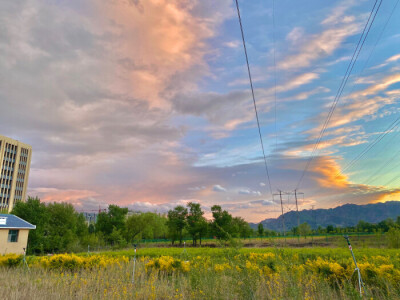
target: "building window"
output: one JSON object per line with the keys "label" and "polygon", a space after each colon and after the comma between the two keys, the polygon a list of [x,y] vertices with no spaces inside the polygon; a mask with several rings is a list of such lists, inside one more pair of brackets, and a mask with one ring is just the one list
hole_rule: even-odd
{"label": "building window", "polygon": [[8,242],[18,242],[18,236],[19,230],[9,230],[8,238]]}

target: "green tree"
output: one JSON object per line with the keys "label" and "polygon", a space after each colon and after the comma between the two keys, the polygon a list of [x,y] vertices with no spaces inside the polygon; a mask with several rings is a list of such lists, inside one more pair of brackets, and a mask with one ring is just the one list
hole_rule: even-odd
{"label": "green tree", "polygon": [[243,218],[239,217],[233,217],[231,223],[230,227],[228,231],[232,237],[236,237],[245,238],[250,236],[254,232],[253,231],[250,226]]}
{"label": "green tree", "polygon": [[207,226],[207,222],[205,218],[203,217],[204,213],[201,209],[201,207],[199,203],[195,203],[191,202],[187,204],[187,206],[189,210],[187,217],[188,232],[192,237],[194,247],[197,243],[197,240],[200,239],[200,246],[201,244],[201,239],[206,233]]}
{"label": "green tree", "polygon": [[76,233],[79,239],[81,240],[86,237],[89,233],[89,228],[86,222],[86,220],[83,214],[81,213],[77,213],[76,217],[77,217],[76,229]]}
{"label": "green tree", "polygon": [[387,237],[389,244],[390,247],[393,248],[400,248],[400,229],[398,228],[392,227],[392,229],[391,227],[387,233]]}
{"label": "green tree", "polygon": [[126,223],[126,237],[129,242],[142,238],[150,239],[166,237],[167,231],[166,221],[167,221],[166,217],[158,214],[150,212],[144,213],[137,213],[132,215],[127,218]]}
{"label": "green tree", "polygon": [[311,232],[311,226],[307,223],[306,222],[301,224],[300,223],[299,230],[300,235],[304,236],[306,238]]}
{"label": "green tree", "polygon": [[328,225],[326,228],[326,233],[331,233],[335,231],[335,229],[333,225]]}
{"label": "green tree", "polygon": [[[58,203],[54,202],[47,205],[47,209],[50,217],[47,230],[48,250],[60,252],[69,251],[76,249],[79,244],[79,238],[77,234],[78,231],[79,215],[71,204],[63,203]],[[79,228],[80,226],[83,224],[79,224]]]}
{"label": "green tree", "polygon": [[133,242],[137,237],[137,236],[141,234],[147,225],[146,218],[144,214],[140,213],[138,214],[134,214],[128,217],[126,221],[126,237],[128,242]]}
{"label": "green tree", "polygon": [[111,244],[115,249],[125,247],[127,244],[126,240],[124,239],[120,229],[118,229],[114,226],[112,231],[108,238],[108,239]]}
{"label": "green tree", "polygon": [[230,229],[232,222],[232,217],[227,211],[223,210],[222,210],[221,206],[217,205],[211,206],[211,210],[213,217],[212,227],[214,235],[219,239],[228,239],[230,235]]}
{"label": "green tree", "polygon": [[395,227],[396,224],[395,223],[393,219],[389,218],[387,219],[382,221],[378,223],[379,228],[383,228],[381,229],[385,232],[388,232],[390,228]]}
{"label": "green tree", "polygon": [[96,225],[96,232],[100,232],[104,235],[105,241],[112,242],[109,238],[115,227],[122,235],[125,231],[126,216],[128,212],[128,208],[122,208],[116,205],[109,205],[108,212],[102,212],[98,214]]}
{"label": "green tree", "polygon": [[299,229],[296,225],[294,228],[293,226],[291,230],[293,235],[299,235]]}
{"label": "green tree", "polygon": [[89,234],[94,234],[95,232],[95,225],[91,223],[92,224],[89,224],[88,228]]}
{"label": "green tree", "polygon": [[28,247],[27,251],[30,255],[34,253],[38,254],[43,251],[47,248],[45,236],[47,233],[48,224],[50,216],[44,203],[41,203],[39,198],[28,197],[27,202],[18,201],[15,205],[11,213],[21,218],[34,225],[36,225],[36,229],[29,232],[28,243]]}
{"label": "green tree", "polygon": [[180,244],[182,244],[183,233],[183,229],[184,229],[187,223],[186,222],[186,218],[188,213],[187,209],[183,206],[179,205],[180,206],[176,206],[173,210],[169,210],[168,213],[168,218],[167,225],[169,229],[171,239],[173,244],[176,239],[179,238]]}
{"label": "green tree", "polygon": [[261,238],[264,234],[264,228],[262,223],[259,223],[257,229],[258,234]]}

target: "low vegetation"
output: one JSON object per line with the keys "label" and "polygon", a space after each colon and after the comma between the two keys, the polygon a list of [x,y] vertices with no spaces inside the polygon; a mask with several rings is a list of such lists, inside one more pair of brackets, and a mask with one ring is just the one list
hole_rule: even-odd
{"label": "low vegetation", "polygon": [[[138,250],[134,281],[132,283],[133,261],[133,251],[115,251],[96,254],[65,254],[40,257],[28,256],[27,261],[30,270],[22,263],[22,257],[13,255],[0,257],[0,280],[8,283],[0,286],[0,295],[10,295],[10,299],[65,299],[69,298],[86,299],[269,299],[358,299],[356,276],[350,277],[355,269],[350,253],[347,249],[332,249],[318,248],[290,249],[268,248],[264,249],[206,248],[146,248]],[[400,254],[397,250],[384,249],[361,249],[355,251],[366,287],[368,299],[400,299]]]}

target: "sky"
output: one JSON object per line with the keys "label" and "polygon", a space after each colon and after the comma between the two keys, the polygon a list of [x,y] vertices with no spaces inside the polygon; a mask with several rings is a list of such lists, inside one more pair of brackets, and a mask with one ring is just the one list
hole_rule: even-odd
{"label": "sky", "polygon": [[400,200],[400,128],[391,125],[399,118],[400,74],[400,7],[397,0],[383,1],[312,161],[310,156],[337,93],[374,4],[374,0],[319,1],[315,0],[239,1],[271,187],[267,177],[251,93],[235,3],[231,0],[19,0],[0,2],[0,134],[31,144],[33,151],[28,193],[46,202],[61,201],[73,204],[78,211],[94,211],[114,203],[134,210],[165,212],[177,205],[198,201],[208,213],[212,205],[220,205],[234,215],[252,222],[278,217],[281,211],[278,192],[283,190],[284,213],[294,209],[294,196],[285,194],[297,190],[300,209],[329,208],[348,203],[361,204]]}

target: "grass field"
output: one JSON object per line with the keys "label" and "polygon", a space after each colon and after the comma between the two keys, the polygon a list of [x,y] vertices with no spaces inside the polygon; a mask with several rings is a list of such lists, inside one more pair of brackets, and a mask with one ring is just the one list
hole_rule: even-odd
{"label": "grass field", "polygon": [[[22,258],[17,256],[0,256],[0,294],[3,299],[232,299],[360,299],[356,286],[356,276],[348,281],[354,269],[354,265],[349,250],[344,248],[188,248],[138,248],[134,282],[132,284],[133,250],[103,252],[98,254],[81,254],[77,255],[65,254],[46,257],[28,257],[29,270],[21,264]],[[366,299],[400,299],[400,253],[396,249],[360,248],[355,251],[367,290]]]}

